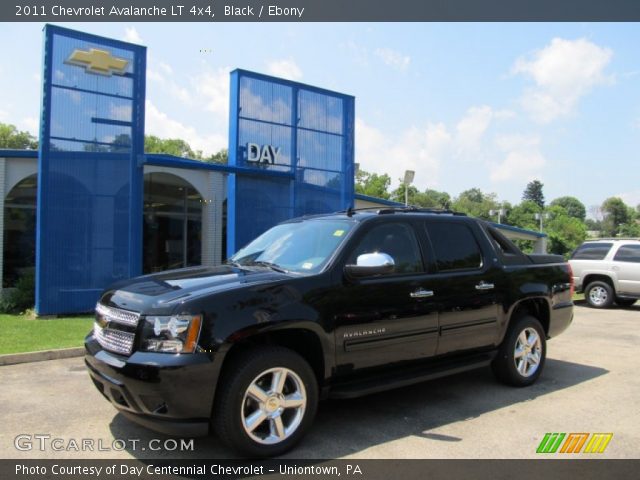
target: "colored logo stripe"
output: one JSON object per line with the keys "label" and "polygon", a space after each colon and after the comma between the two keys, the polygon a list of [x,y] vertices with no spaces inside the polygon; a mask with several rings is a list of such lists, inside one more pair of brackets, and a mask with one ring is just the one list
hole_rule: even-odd
{"label": "colored logo stripe", "polygon": [[584,451],[584,453],[603,453],[608,445],[614,433],[594,433],[591,438]]}
{"label": "colored logo stripe", "polygon": [[565,436],[565,433],[546,433],[543,439],[535,452],[539,453],[555,453],[560,445]]}
{"label": "colored logo stripe", "polygon": [[[580,452],[585,453],[603,453],[611,440],[613,433],[572,433],[567,434],[565,433],[556,432],[545,434],[536,451],[536,453],[548,454],[559,453],[575,454]],[[586,442],[586,448],[582,449]]]}

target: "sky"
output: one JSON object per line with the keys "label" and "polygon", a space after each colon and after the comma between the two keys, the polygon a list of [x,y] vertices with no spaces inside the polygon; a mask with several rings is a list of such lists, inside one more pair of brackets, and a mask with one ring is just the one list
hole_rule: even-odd
{"label": "sky", "polygon": [[[421,190],[433,188],[455,195],[474,186],[512,203],[518,203],[528,180],[541,179],[547,201],[566,195],[577,196],[588,208],[611,196],[619,196],[633,207],[640,203],[640,24],[631,23],[300,23],[130,24],[120,23],[64,23],[66,27],[146,45],[148,50],[146,133],[166,138],[183,138],[194,148],[210,154],[228,146],[229,72],[236,67],[291,79],[356,96],[356,161],[364,171],[390,174],[395,187],[407,169],[416,170],[414,184]],[[15,124],[19,129],[37,133],[41,84],[42,23],[12,23],[0,27],[0,122]]]}

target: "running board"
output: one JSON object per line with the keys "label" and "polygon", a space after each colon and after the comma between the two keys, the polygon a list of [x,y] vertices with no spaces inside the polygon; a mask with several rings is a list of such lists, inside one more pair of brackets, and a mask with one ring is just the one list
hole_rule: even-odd
{"label": "running board", "polygon": [[406,386],[488,366],[491,362],[496,352],[481,353],[468,357],[452,359],[442,363],[433,364],[426,366],[422,365],[407,369],[400,369],[357,380],[351,382],[334,385],[329,392],[329,398],[344,399],[359,397],[383,391]]}

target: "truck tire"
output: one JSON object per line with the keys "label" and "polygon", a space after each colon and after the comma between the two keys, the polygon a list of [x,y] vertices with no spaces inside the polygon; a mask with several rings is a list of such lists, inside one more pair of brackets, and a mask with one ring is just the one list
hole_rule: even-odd
{"label": "truck tire", "polygon": [[534,383],[540,375],[543,369],[546,357],[546,340],[544,331],[539,321],[531,315],[524,315],[515,320],[509,328],[495,358],[492,363],[492,368],[495,375],[500,381],[506,384],[518,387],[528,386]]}
{"label": "truck tire", "polygon": [[615,302],[618,306],[623,307],[629,307],[635,304],[636,303],[636,299],[630,298],[632,299],[626,298],[616,298]]}
{"label": "truck tire", "polygon": [[585,290],[585,298],[589,306],[593,308],[609,308],[613,303],[615,297],[613,289],[607,282],[601,281],[594,281],[589,284]]}
{"label": "truck tire", "polygon": [[288,349],[277,346],[264,346],[245,352],[224,369],[224,377],[217,394],[213,413],[212,424],[215,432],[222,441],[243,454],[252,457],[271,457],[281,455],[296,445],[306,433],[312,423],[317,409],[318,399],[318,385],[314,372],[306,361],[298,354]]}

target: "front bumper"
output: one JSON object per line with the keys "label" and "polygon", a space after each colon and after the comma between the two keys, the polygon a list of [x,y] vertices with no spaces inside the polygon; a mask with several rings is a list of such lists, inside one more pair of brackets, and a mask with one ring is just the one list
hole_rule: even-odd
{"label": "front bumper", "polygon": [[218,375],[220,370],[216,356],[209,354],[172,354],[145,352],[135,352],[129,357],[124,357],[105,351],[90,333],[85,340],[85,363],[91,378],[97,389],[120,411],[128,418],[145,427],[165,434],[179,436],[203,436],[209,433],[209,423]]}

